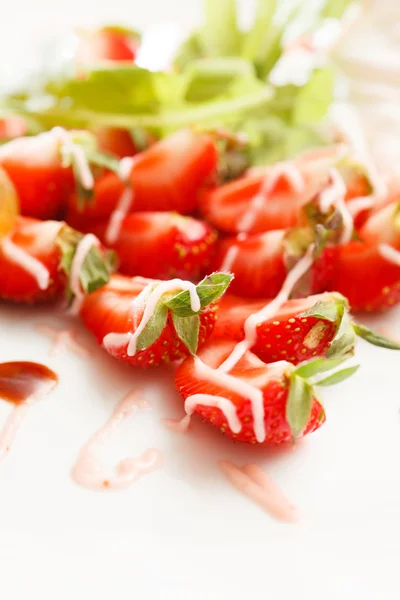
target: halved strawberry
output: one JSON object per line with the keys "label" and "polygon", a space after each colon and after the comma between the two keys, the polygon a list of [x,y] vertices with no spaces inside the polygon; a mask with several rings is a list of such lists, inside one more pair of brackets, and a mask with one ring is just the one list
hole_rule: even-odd
{"label": "halved strawberry", "polygon": [[98,63],[102,61],[121,61],[134,62],[140,42],[140,37],[138,33],[132,30],[118,26],[106,26],[92,31],[84,30],[79,30],[79,42],[76,59],[80,66],[93,63]]}
{"label": "halved strawberry", "polygon": [[[314,233],[309,229],[305,228],[288,232],[281,230],[271,231],[260,234],[254,234],[241,239],[237,237],[230,237],[223,240],[218,244],[215,263],[215,268],[230,271],[235,275],[231,288],[233,292],[246,297],[274,297],[280,290],[288,272],[304,254],[314,239]],[[329,248],[324,248],[314,262],[309,274],[297,288],[296,295],[305,296],[323,291],[330,276],[336,253]]]}
{"label": "halved strawberry", "polygon": [[[301,299],[288,300],[272,317],[263,320],[257,325],[255,341],[250,350],[266,363],[278,360],[286,360],[294,364],[309,360],[316,356],[321,357],[347,353],[353,351],[356,341],[356,334],[375,345],[392,349],[400,349],[400,345],[377,334],[362,326],[354,324],[349,317],[347,300],[342,296],[334,291]],[[250,300],[227,294],[219,302],[218,318],[212,338],[231,339],[239,342],[245,338],[245,322],[253,315],[266,308],[274,300]]]}
{"label": "halved strawberry", "polygon": [[66,203],[74,188],[74,177],[72,169],[63,167],[60,149],[60,139],[50,131],[33,137],[23,137],[15,139],[0,147],[0,166],[4,169],[16,188],[19,198],[21,214],[45,220],[59,217]]}
{"label": "halved strawberry", "polygon": [[[259,233],[271,230],[294,227],[300,224],[302,206],[307,203],[327,185],[329,178],[329,168],[334,160],[330,155],[319,158],[303,156],[283,167],[282,172],[276,170],[281,166],[268,167],[253,169],[245,176],[215,189],[204,193],[201,198],[200,207],[203,215],[208,221],[222,231],[229,233]],[[257,206],[253,205],[257,200]],[[249,219],[251,212],[253,216]]]}
{"label": "halved strawberry", "polygon": [[[217,370],[234,349],[234,342],[224,341],[210,341],[198,354],[198,358],[192,357],[185,360],[177,369],[175,381],[177,389],[185,400],[185,407],[188,414],[195,412],[218,428],[225,434],[236,441],[257,444],[279,445],[304,436],[318,429],[325,420],[324,410],[315,396],[314,388],[308,383],[307,378],[337,366],[342,362],[343,358],[333,361],[318,359],[297,368],[284,361],[267,365],[248,350],[229,374]],[[356,368],[351,368],[336,375],[336,381],[350,375]],[[335,382],[330,378],[319,383],[325,385]]]}
{"label": "halved strawberry", "polygon": [[185,217],[176,213],[164,212],[144,212],[130,214],[124,218],[118,231],[117,240],[111,244],[107,235],[110,224],[103,224],[93,227],[93,232],[108,246],[116,250],[119,260],[119,272],[128,275],[139,275],[151,278],[162,279],[169,279],[173,277],[180,277],[186,279],[197,280],[208,272],[216,248],[217,233],[206,223],[190,217]]}
{"label": "halved strawberry", "polygon": [[[183,130],[153,145],[148,149],[136,155],[128,178],[133,190],[132,205],[130,211],[176,211],[182,214],[187,214],[193,211],[197,204],[199,190],[206,181],[216,171],[218,157],[215,144],[211,136],[188,130]],[[92,219],[104,220],[109,217],[117,205],[127,185],[115,173],[109,173],[96,182],[92,200],[80,210],[77,198],[72,198],[70,209],[72,213],[80,213]]]}
{"label": "halved strawberry", "polygon": [[0,298],[14,302],[33,303],[51,301],[59,297],[67,291],[68,299],[72,300],[71,277],[78,276],[83,292],[89,293],[107,282],[112,265],[111,254],[105,254],[98,246],[91,246],[80,265],[74,265],[74,258],[78,247],[84,236],[61,222],[53,221],[41,221],[24,217],[19,217],[13,230],[0,241]]}
{"label": "halved strawberry", "polygon": [[99,149],[118,157],[118,158],[122,158],[135,155],[138,150],[133,141],[132,136],[128,130],[106,127],[102,127],[94,130],[93,132],[96,137]]}
{"label": "halved strawberry", "polygon": [[330,283],[331,289],[337,290],[348,298],[350,304],[355,311],[370,311],[385,310],[400,302],[400,263],[389,259],[385,257],[385,249],[392,253],[400,250],[399,210],[400,204],[393,203],[378,211],[369,218],[359,232],[363,241],[353,241],[346,245],[337,247],[335,267]]}
{"label": "halved strawberry", "polygon": [[[195,287],[178,279],[165,282],[116,275],[112,277],[110,283],[85,299],[81,311],[83,322],[110,355],[134,366],[147,367],[170,362],[196,351],[211,335],[215,321],[217,307],[213,304],[224,292],[229,284],[231,276],[224,274],[214,273]],[[197,307],[192,305],[189,291],[182,291],[183,288],[195,290],[199,303]]]}

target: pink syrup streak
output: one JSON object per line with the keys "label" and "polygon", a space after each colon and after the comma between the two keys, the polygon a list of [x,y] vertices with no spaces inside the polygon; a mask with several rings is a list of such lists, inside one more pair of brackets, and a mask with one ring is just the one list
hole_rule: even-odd
{"label": "pink syrup streak", "polygon": [[72,476],[78,484],[89,489],[99,490],[110,489],[120,489],[128,487],[144,475],[152,472],[160,467],[163,461],[163,455],[159,450],[152,448],[146,449],[139,457],[128,457],[119,462],[115,467],[114,473],[108,476],[106,466],[98,457],[98,450],[115,435],[122,424],[139,409],[145,409],[149,407],[148,403],[141,397],[139,391],[134,391],[127,394],[118,405],[111,418],[99,431],[95,433],[83,447],[72,470]]}
{"label": "pink syrup streak", "polygon": [[110,217],[105,236],[106,243],[111,244],[115,243],[119,237],[122,225],[125,218],[130,211],[134,201],[134,191],[130,179],[130,175],[135,161],[135,157],[126,157],[121,159],[119,173],[121,179],[125,185],[125,188],[120,197],[116,207]]}
{"label": "pink syrup streak", "polygon": [[220,461],[219,466],[224,474],[234,487],[252,500],[264,510],[279,520],[292,523],[298,520],[298,515],[296,507],[290,502],[268,474],[255,464],[249,464],[241,468],[228,461]]}
{"label": "pink syrup streak", "polygon": [[3,427],[0,433],[0,464],[5,459],[12,447],[21,424],[25,417],[28,409],[28,403],[24,403],[19,405],[14,406]]}
{"label": "pink syrup streak", "polygon": [[75,314],[79,313],[84,297],[84,293],[82,289],[80,278],[82,267],[90,251],[93,246],[99,246],[99,240],[92,234],[87,234],[82,238],[77,247],[72,263],[70,281],[70,288],[74,295],[74,299],[71,308],[71,312]]}
{"label": "pink syrup streak", "polygon": [[9,237],[5,237],[1,243],[1,248],[4,255],[11,261],[19,266],[32,276],[36,281],[40,290],[45,290],[49,287],[50,275],[48,269],[38,260],[17,245],[13,243]]}
{"label": "pink syrup streak", "polygon": [[77,340],[78,332],[77,330],[73,328],[61,329],[53,328],[46,325],[38,325],[36,329],[39,332],[51,338],[52,342],[49,354],[52,356],[58,356],[64,354],[70,350],[76,354],[84,357],[89,356],[89,350],[87,347]]}

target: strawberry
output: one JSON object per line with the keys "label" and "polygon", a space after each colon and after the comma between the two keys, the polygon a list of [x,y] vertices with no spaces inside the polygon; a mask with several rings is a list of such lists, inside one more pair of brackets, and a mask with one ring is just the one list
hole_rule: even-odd
{"label": "strawberry", "polygon": [[[316,359],[297,368],[283,361],[269,365],[265,364],[250,351],[246,353],[228,374],[217,370],[234,349],[233,341],[211,341],[198,353],[198,357],[188,357],[177,369],[175,383],[180,394],[186,400],[185,408],[189,416],[194,411],[206,421],[218,428],[227,436],[237,441],[256,444],[279,445],[304,436],[318,429],[325,420],[324,410],[316,398],[313,386],[308,383],[307,378],[337,366],[343,359],[332,360]],[[328,385],[352,374],[356,368],[350,368],[336,375],[336,379],[328,378],[320,382],[321,385]]]}
{"label": "strawberry", "polygon": [[79,43],[76,58],[79,66],[83,66],[87,64],[96,63],[103,61],[125,61],[132,62],[135,60],[137,51],[140,44],[140,37],[136,31],[117,26],[108,26],[90,31],[79,31]]}
{"label": "strawberry", "polygon": [[[400,345],[377,334],[364,327],[353,323],[349,317],[347,300],[338,293],[331,292],[300,299],[289,300],[272,316],[261,320],[256,327],[255,341],[250,350],[263,361],[267,363],[283,359],[295,364],[317,357],[329,357],[350,352],[354,349],[357,334],[373,345],[399,350]],[[250,317],[268,306],[272,300],[250,300],[227,294],[219,302],[218,318],[212,338],[229,339],[239,342],[245,338],[245,322]]]}
{"label": "strawberry", "polygon": [[400,250],[400,236],[398,222],[400,204],[392,203],[379,210],[368,219],[359,232],[361,240],[355,240],[346,245],[338,247],[336,252],[335,267],[330,282],[330,288],[338,291],[347,297],[354,311],[375,311],[387,309],[400,302],[400,262],[392,261],[385,257],[385,249],[392,253]]}
{"label": "strawberry", "polygon": [[[325,187],[329,179],[329,167],[334,159],[330,155],[318,159],[312,155],[311,159],[307,156],[302,157],[282,167],[278,164],[273,167],[252,169],[246,176],[204,193],[201,198],[200,205],[201,212],[208,221],[222,231],[229,233],[259,233],[271,230],[295,227],[300,223],[302,206],[308,202]],[[258,198],[260,201],[255,207]]]}
{"label": "strawberry", "polygon": [[20,137],[0,147],[0,166],[4,169],[16,188],[19,198],[21,213],[26,216],[30,216],[44,220],[58,218],[68,198],[72,193],[74,186],[74,178],[72,169],[63,167],[60,152],[60,139],[51,132],[47,132],[33,137]]}
{"label": "strawberry", "polygon": [[[51,301],[60,297],[65,291],[70,301],[73,295],[71,290],[73,265],[73,260],[79,244],[84,236],[61,222],[53,221],[41,221],[24,217],[19,217],[13,230],[0,241],[0,298],[15,302],[32,303]],[[111,268],[111,254],[105,255],[98,247],[92,246],[79,270],[79,282],[84,291],[88,293],[107,282]]]}
{"label": "strawberry", "polygon": [[186,217],[170,212],[158,213],[148,212],[130,214],[123,220],[115,242],[110,243],[106,232],[110,231],[108,223],[93,227],[93,232],[109,247],[114,248],[119,258],[119,271],[127,275],[139,275],[151,278],[162,279],[168,279],[174,277],[197,280],[207,272],[209,266],[215,250],[217,234],[208,224],[190,217]]}
{"label": "strawberry", "polygon": [[10,140],[27,134],[27,127],[25,121],[19,117],[8,117],[8,118],[0,120],[0,141],[2,142]]}
{"label": "strawberry", "polygon": [[[196,286],[178,279],[165,282],[143,279],[139,277],[133,279],[120,275],[113,276],[109,284],[85,298],[81,311],[81,316],[85,325],[96,337],[110,355],[133,366],[146,367],[167,363],[194,352],[211,336],[216,317],[216,306],[212,304],[222,295],[229,284],[231,277],[225,274],[214,273]],[[195,290],[199,301],[198,307],[192,306],[189,291],[180,291],[191,288]]]}
{"label": "strawberry", "polygon": [[19,211],[19,204],[17,194],[14,186],[4,170],[0,168],[0,239],[10,231],[14,227]]}
{"label": "strawberry", "polygon": [[135,155],[137,152],[137,148],[134,143],[131,133],[128,130],[106,127],[94,129],[93,133],[96,137],[99,149],[104,152],[111,154],[119,158],[122,158]]}
{"label": "strawberry", "polygon": [[[243,239],[239,237],[229,237],[219,243],[214,264],[216,268],[233,272],[235,276],[231,288],[232,292],[247,297],[274,297],[280,290],[288,271],[304,253],[312,242],[315,234],[309,229],[304,228],[288,232],[281,230],[271,231],[260,234],[249,235]],[[329,248],[325,248],[316,259],[312,267],[307,281],[303,281],[302,288],[297,290],[298,294],[303,296],[323,291],[329,278],[335,257],[335,252]]]}
{"label": "strawberry", "polygon": [[[183,130],[155,144],[135,157],[128,179],[132,187],[133,195],[131,211],[176,211],[182,214],[187,214],[193,211],[197,204],[197,196],[201,187],[215,171],[217,165],[218,157],[215,144],[211,136],[188,130]],[[91,219],[103,220],[109,217],[115,208],[125,189],[125,184],[122,179],[113,173],[109,173],[96,182],[92,200],[80,210],[77,198],[72,198],[70,209],[72,214],[80,213]]]}

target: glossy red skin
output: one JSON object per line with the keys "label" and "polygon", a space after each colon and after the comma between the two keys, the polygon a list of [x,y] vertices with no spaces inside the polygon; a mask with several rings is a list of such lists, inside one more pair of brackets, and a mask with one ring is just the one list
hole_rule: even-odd
{"label": "glossy red skin", "polygon": [[[235,434],[231,431],[226,418],[220,409],[202,405],[198,405],[195,410],[205,421],[211,423],[227,436],[235,441],[254,444],[258,444],[253,427],[253,415],[250,400],[208,381],[201,380],[196,376],[193,357],[188,357],[176,370],[175,384],[179,392],[184,399],[193,394],[203,394],[220,395],[230,400],[235,404],[237,414],[242,424],[241,432]],[[292,442],[292,434],[285,417],[286,406],[289,390],[288,381],[285,376],[273,378],[263,389],[264,402],[266,438],[262,445],[280,445]],[[235,344],[227,342],[211,341],[199,352],[199,357],[210,366],[217,368],[230,353]],[[261,363],[257,368],[248,362],[249,353],[229,372],[240,379],[247,379],[262,374],[267,367]],[[310,418],[302,437],[318,429],[325,420],[324,410],[314,397]],[[211,348],[216,348],[216,360],[206,360]]]}
{"label": "glossy red skin", "polygon": [[[45,290],[40,290],[34,277],[18,265],[8,259],[4,254],[0,243],[0,298],[14,302],[31,304],[51,301],[63,295],[65,284],[65,276],[59,269],[61,253],[53,237],[48,236],[47,223],[29,218],[19,217],[14,231],[9,235],[12,242],[26,251],[32,256],[41,262],[48,270],[50,274],[50,286]],[[34,226],[34,232],[27,232],[25,228]],[[42,246],[36,248],[33,246]]]}
{"label": "glossy red skin", "polygon": [[60,164],[38,165],[32,165],[22,162],[16,157],[8,157],[0,161],[0,166],[4,169],[14,185],[18,194],[21,214],[25,216],[43,220],[50,220],[60,218],[75,187],[74,177],[71,168],[63,168]]}
{"label": "glossy red skin", "polygon": [[286,276],[286,268],[284,263],[282,246],[276,242],[276,237],[268,233],[251,235],[246,240],[238,241],[236,237],[230,237],[218,243],[215,261],[215,270],[220,270],[224,265],[224,260],[229,249],[233,246],[239,246],[239,252],[232,266],[231,270],[235,276],[230,286],[230,291],[245,297],[255,298],[276,296],[281,288]]}
{"label": "glossy red skin", "polygon": [[[253,353],[266,363],[283,360],[296,364],[319,356],[324,357],[337,331],[337,324],[313,317],[303,317],[302,314],[314,306],[317,301],[329,299],[329,294],[322,294],[299,300],[288,300],[273,318],[266,320],[257,327],[257,333],[256,342],[251,349]],[[219,302],[218,318],[212,338],[231,339],[237,342],[245,338],[244,325],[247,318],[264,308],[272,299],[249,300],[226,293]]]}
{"label": "glossy red skin", "polygon": [[[202,214],[208,221],[222,231],[229,233],[238,233],[240,221],[248,210],[250,201],[258,194],[265,177],[265,173],[258,175],[249,175],[233,181],[212,190],[206,191],[201,195],[200,208]],[[260,211],[249,233],[259,233],[275,229],[282,229],[296,226],[299,222],[300,204],[295,202],[285,203],[285,210],[280,211],[273,214],[266,211]],[[289,189],[285,181],[279,181],[275,194],[288,193]],[[229,207],[232,214],[227,214],[224,209]]]}
{"label": "glossy red skin", "polygon": [[[285,232],[275,232],[271,231],[263,234],[256,234],[248,236],[246,240],[240,241],[235,237],[226,238],[218,243],[214,266],[215,270],[221,270],[224,265],[224,260],[230,247],[238,245],[239,249],[237,257],[233,263],[231,269],[235,276],[230,286],[230,291],[247,298],[274,297],[278,294],[287,276],[287,269],[284,258],[284,252],[283,239]],[[312,267],[298,295],[305,296],[326,290],[336,259],[336,250],[324,249]]]}
{"label": "glossy red skin", "polygon": [[[210,135],[196,133],[190,130],[183,130],[153,145],[148,149],[137,155],[131,172],[130,179],[135,194],[131,212],[142,211],[175,211],[185,215],[191,213],[197,205],[199,190],[213,174],[217,168],[218,156],[215,144]],[[101,220],[109,217],[116,206],[125,188],[124,184],[118,176],[109,172],[95,183],[93,203],[87,204],[81,214],[93,219]],[[79,213],[77,199],[74,195],[71,201],[70,212]]]}
{"label": "glossy red skin", "polygon": [[80,37],[77,53],[77,61],[79,64],[92,63],[103,61],[123,61],[132,62],[135,60],[139,42],[134,36],[123,32],[118,32],[108,28],[104,28],[96,31],[83,32]]}
{"label": "glossy red skin", "polygon": [[[81,310],[81,317],[86,328],[93,333],[99,344],[103,346],[103,338],[110,333],[124,333],[133,331],[132,308],[132,300],[145,288],[145,283],[137,283],[130,278],[119,275],[114,275],[109,284],[91,294],[86,296]],[[133,357],[127,356],[127,345],[121,349],[105,350],[113,357],[132,366],[145,368],[167,363],[189,355],[189,351],[176,335],[170,315],[167,323],[157,341],[145,350],[139,351]],[[204,344],[211,335],[214,327],[216,316],[216,305],[205,308],[200,318],[199,347]],[[138,315],[138,324],[142,316]]]}
{"label": "glossy red skin", "polygon": [[133,141],[131,134],[127,130],[108,127],[97,128],[93,133],[96,137],[99,148],[102,151],[113,155],[119,158],[137,155],[137,149]]}
{"label": "glossy red skin", "polygon": [[[184,217],[178,216],[174,213],[155,213],[146,212],[130,214],[125,218],[117,242],[110,244],[106,242],[105,235],[107,228],[106,222],[93,227],[93,231],[105,245],[116,250],[119,260],[119,272],[128,275],[139,275],[150,278],[159,279],[170,279],[176,277],[197,280],[210,271],[210,264],[216,248],[217,234],[208,224],[199,222],[191,217]],[[197,240],[191,240],[184,232],[192,227],[199,227],[203,228],[203,234]]]}
{"label": "glossy red skin", "polygon": [[334,272],[330,280],[330,289],[340,292],[348,298],[350,305],[354,311],[365,311],[369,312],[385,310],[400,302],[400,267],[388,262],[379,254],[377,245],[354,241],[346,245],[337,247],[337,252]]}

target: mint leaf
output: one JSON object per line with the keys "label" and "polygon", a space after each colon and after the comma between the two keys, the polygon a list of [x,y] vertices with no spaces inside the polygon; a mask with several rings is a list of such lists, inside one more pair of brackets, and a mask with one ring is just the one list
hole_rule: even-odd
{"label": "mint leaf", "polygon": [[400,343],[385,337],[371,330],[365,326],[360,324],[353,323],[353,327],[356,334],[368,342],[376,346],[396,350],[400,350]]}
{"label": "mint leaf", "polygon": [[348,378],[354,374],[358,369],[360,365],[356,365],[339,371],[327,377],[327,378],[317,382],[315,385],[320,386],[328,386],[336,384]]}
{"label": "mint leaf", "polygon": [[229,94],[229,88],[237,79],[242,79],[246,82],[250,80],[255,80],[255,76],[254,69],[249,62],[239,58],[217,58],[215,59],[203,59],[193,62],[188,69],[186,73],[188,82],[185,94],[185,99],[189,102],[201,102],[209,100],[219,96]]}
{"label": "mint leaf", "polygon": [[321,18],[331,18],[340,19],[350,4],[351,4],[352,0],[327,0],[325,4],[321,13]]}
{"label": "mint leaf", "polygon": [[152,316],[144,329],[137,339],[137,346],[136,344],[137,351],[143,350],[151,346],[160,336],[167,322],[168,310],[165,306],[162,301],[159,301],[154,311]]}
{"label": "mint leaf", "polygon": [[177,316],[175,313],[172,313],[172,318],[175,330],[178,336],[185,345],[193,355],[195,354],[198,346],[199,331],[200,323],[200,317],[197,315],[182,317]]}
{"label": "mint leaf", "polygon": [[[201,305],[201,309],[214,302],[223,295],[233,278],[233,275],[225,273],[216,272],[202,280],[196,287],[197,293],[199,297]],[[164,301],[164,303],[177,317],[186,317],[195,315],[190,306],[190,294],[187,290],[179,293],[175,296]]]}
{"label": "mint leaf", "polygon": [[356,336],[352,322],[347,311],[344,311],[340,324],[336,334],[326,354],[327,358],[332,358],[344,356],[353,351],[356,343]]}
{"label": "mint leaf", "polygon": [[266,38],[267,38],[266,33],[269,29],[277,7],[277,0],[258,0],[257,8],[254,22],[251,28],[244,37],[241,54],[246,60],[262,61],[265,48]]}
{"label": "mint leaf", "polygon": [[286,406],[286,419],[291,429],[294,440],[300,435],[305,428],[310,417],[312,407],[313,395],[312,387],[301,377],[297,374],[293,373],[290,378],[290,388]]}

